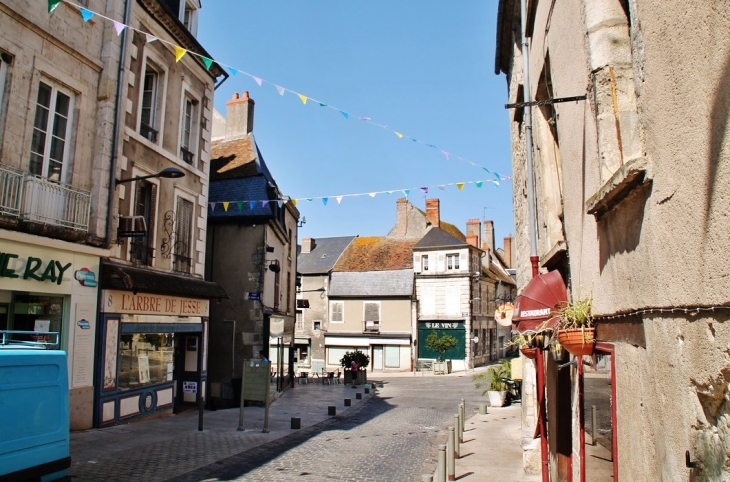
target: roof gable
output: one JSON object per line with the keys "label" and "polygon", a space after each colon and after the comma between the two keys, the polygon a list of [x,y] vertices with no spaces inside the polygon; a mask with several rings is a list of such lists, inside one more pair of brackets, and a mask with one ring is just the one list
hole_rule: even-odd
{"label": "roof gable", "polygon": [[414,249],[445,247],[457,247],[469,246],[466,242],[458,239],[439,227],[434,227],[417,243],[415,244]]}

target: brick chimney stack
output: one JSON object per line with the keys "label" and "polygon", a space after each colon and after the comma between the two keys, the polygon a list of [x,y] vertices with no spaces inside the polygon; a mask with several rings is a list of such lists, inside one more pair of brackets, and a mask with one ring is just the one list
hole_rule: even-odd
{"label": "brick chimney stack", "polygon": [[244,91],[240,98],[238,93],[234,93],[232,98],[226,102],[226,122],[225,139],[233,139],[243,137],[252,132],[254,124],[254,109],[255,103],[249,96],[248,91]]}
{"label": "brick chimney stack", "polygon": [[507,268],[511,268],[512,264],[511,251],[512,237],[511,235],[504,238],[504,260],[507,264]]}
{"label": "brick chimney stack", "polygon": [[479,248],[479,239],[481,224],[479,219],[468,219],[466,225],[466,242],[474,247]]}
{"label": "brick chimney stack", "polygon": [[302,240],[301,249],[301,253],[303,254],[307,254],[311,252],[311,251],[315,246],[315,242],[314,238],[303,238]]}
{"label": "brick chimney stack", "polygon": [[495,244],[494,232],[494,228],[493,221],[489,220],[485,220],[483,224],[482,233],[482,249],[485,251],[494,252]]}
{"label": "brick chimney stack", "polygon": [[430,221],[433,227],[440,227],[440,203],[439,199],[426,199],[426,212],[428,220]]}

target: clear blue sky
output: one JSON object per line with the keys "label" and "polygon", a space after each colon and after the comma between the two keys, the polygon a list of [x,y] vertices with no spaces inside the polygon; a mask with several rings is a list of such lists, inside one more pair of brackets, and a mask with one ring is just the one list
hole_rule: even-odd
{"label": "clear blue sky", "polygon": [[[426,198],[419,188],[430,187],[428,196],[441,199],[441,218],[465,231],[467,218],[493,219],[499,247],[503,237],[513,232],[512,183],[506,180],[498,187],[486,182],[480,189],[469,183],[461,191],[455,186],[437,189],[442,184],[492,179],[483,169],[455,160],[457,156],[510,177],[509,113],[503,107],[507,100],[506,77],[494,75],[496,0],[360,0],[270,0],[244,1],[204,0],[199,22],[198,39],[216,60],[350,113],[349,121],[336,111],[309,101],[304,105],[294,93],[279,95],[275,87],[265,83],[260,88],[251,77],[240,74],[230,77],[215,93],[215,107],[225,116],[225,103],[234,93],[248,90],[256,103],[254,133],[264,159],[283,193],[294,198],[331,196],[326,207],[321,200],[301,201],[296,205],[307,221],[298,237],[369,236],[386,235],[395,223],[396,201],[400,193],[345,198],[338,204],[333,196],[411,188],[409,200],[423,210]],[[451,153],[449,162],[441,152],[356,119],[365,116],[394,130]]]}

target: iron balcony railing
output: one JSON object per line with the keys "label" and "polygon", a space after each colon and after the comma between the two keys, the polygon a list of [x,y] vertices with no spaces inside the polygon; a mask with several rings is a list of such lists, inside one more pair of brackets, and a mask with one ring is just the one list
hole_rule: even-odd
{"label": "iron balcony railing", "polygon": [[21,218],[27,221],[68,228],[80,231],[88,231],[91,205],[91,193],[65,184],[56,183],[31,174],[26,174],[23,181],[23,199],[21,211]]}
{"label": "iron balcony railing", "polygon": [[22,201],[22,192],[24,173],[16,169],[6,166],[0,165],[0,215],[5,216],[20,217]]}

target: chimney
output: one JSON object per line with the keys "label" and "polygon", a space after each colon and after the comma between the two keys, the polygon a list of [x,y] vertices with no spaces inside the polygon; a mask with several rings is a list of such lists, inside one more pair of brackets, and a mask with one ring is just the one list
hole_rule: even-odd
{"label": "chimney", "polygon": [[398,198],[396,206],[397,211],[396,214],[396,224],[394,230],[394,235],[402,237],[406,235],[408,228],[408,202],[407,198]]}
{"label": "chimney", "polygon": [[304,238],[302,239],[301,250],[301,254],[307,254],[311,252],[311,251],[315,246],[315,240],[312,238]]}
{"label": "chimney", "polygon": [[227,109],[226,118],[226,122],[225,139],[231,139],[243,137],[252,132],[253,128],[254,114],[254,107],[255,103],[249,96],[248,91],[244,91],[240,98],[238,93],[234,93],[232,98],[226,104]]}
{"label": "chimney", "polygon": [[467,243],[477,248],[479,248],[480,223],[479,219],[468,219],[466,225],[466,239]]}
{"label": "chimney", "polygon": [[483,224],[482,239],[482,249],[485,251],[494,252],[495,245],[493,221],[489,220],[485,220]]}
{"label": "chimney", "polygon": [[426,211],[427,217],[433,227],[440,227],[440,203],[439,199],[426,199]]}
{"label": "chimney", "polygon": [[507,268],[511,268],[512,264],[511,251],[512,236],[511,235],[504,238],[504,260],[507,264]]}

